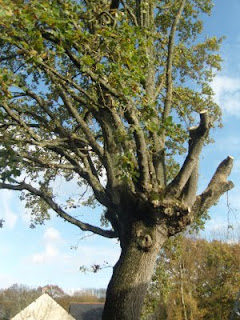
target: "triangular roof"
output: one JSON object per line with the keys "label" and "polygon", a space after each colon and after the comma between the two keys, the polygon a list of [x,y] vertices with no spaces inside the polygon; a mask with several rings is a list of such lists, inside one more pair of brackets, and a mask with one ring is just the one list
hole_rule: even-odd
{"label": "triangular roof", "polygon": [[102,303],[70,303],[69,309],[69,313],[77,320],[101,320],[102,318],[102,314],[104,306],[104,304]]}
{"label": "triangular roof", "polygon": [[72,316],[53,299],[48,294],[44,293],[38,298],[14,317],[10,320],[75,320]]}

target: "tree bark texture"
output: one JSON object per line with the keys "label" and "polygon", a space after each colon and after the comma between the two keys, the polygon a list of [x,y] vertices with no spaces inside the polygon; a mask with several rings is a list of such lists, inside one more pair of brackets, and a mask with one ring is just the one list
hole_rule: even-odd
{"label": "tree bark texture", "polygon": [[105,320],[136,320],[140,319],[145,296],[147,288],[152,276],[157,255],[161,247],[167,238],[164,230],[160,226],[156,227],[146,228],[141,226],[141,223],[137,222],[132,229],[132,233],[127,245],[122,250],[122,252],[118,261],[114,268],[112,277],[107,290],[107,298],[102,319]]}

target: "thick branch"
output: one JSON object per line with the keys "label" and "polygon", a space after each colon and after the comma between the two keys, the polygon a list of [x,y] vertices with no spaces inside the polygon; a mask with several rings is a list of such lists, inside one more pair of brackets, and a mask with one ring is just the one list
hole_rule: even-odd
{"label": "thick branch", "polygon": [[136,0],[136,16],[138,24],[139,25],[141,25],[141,15],[140,11],[141,12],[140,8],[141,4],[141,0]]}
{"label": "thick branch", "polygon": [[22,120],[20,116],[15,113],[17,112],[13,112],[9,106],[4,102],[2,102],[2,106],[10,117],[24,129],[32,138],[33,139],[37,141],[40,141],[41,139],[26,123]]}
{"label": "thick branch", "polygon": [[95,113],[94,115],[96,119],[99,123],[102,129],[102,133],[104,138],[104,163],[107,173],[108,186],[112,186],[112,188],[115,184],[116,176],[116,170],[117,172],[115,157],[116,159],[116,153],[118,152],[117,147],[115,142],[114,129],[112,123],[112,118],[110,114],[107,109],[103,108],[99,113]]}
{"label": "thick branch", "polygon": [[93,107],[94,110],[97,110],[99,106],[97,104],[95,100],[93,103],[93,100],[88,101],[86,100],[72,89],[68,87],[67,82],[63,81],[60,79],[58,79],[59,82],[67,94],[72,97],[72,99],[79,103],[85,107],[90,111],[91,111]]}
{"label": "thick branch", "polygon": [[[162,113],[162,122],[164,123],[169,115],[171,110],[172,105],[173,85],[172,73],[174,50],[174,46],[175,38],[177,27],[181,17],[186,1],[187,0],[183,0],[176,15],[171,28],[169,37],[168,46],[168,51],[166,71],[166,77],[163,76],[157,88],[154,99],[156,99],[162,88],[166,78],[166,95],[163,112]],[[165,148],[165,130],[163,130],[161,140],[156,144],[156,153],[154,156],[155,162],[154,166],[155,166],[158,179],[161,185],[165,188],[166,182],[166,177],[165,154],[164,150]]]}
{"label": "thick branch", "polygon": [[173,85],[172,76],[173,56],[175,38],[176,30],[177,30],[177,26],[180,20],[182,13],[183,10],[187,0],[183,0],[176,15],[173,23],[172,26],[169,37],[168,50],[167,65],[166,80],[166,84],[167,92],[166,97],[163,114],[162,118],[163,122],[166,120],[169,114],[171,109]]}
{"label": "thick branch", "polygon": [[224,193],[228,191],[234,187],[234,185],[232,181],[227,181],[227,179],[231,172],[233,165],[233,157],[230,156],[221,162],[206,189],[201,195],[197,196],[196,200],[193,206],[192,212],[197,216],[198,216],[207,211],[211,206],[215,204]]}
{"label": "thick branch", "polygon": [[117,90],[110,85],[103,79],[98,75],[81,63],[81,62],[76,55],[75,55],[67,48],[65,48],[66,52],[70,59],[74,64],[74,65],[80,69],[80,70],[84,68],[84,72],[83,73],[87,74],[94,82],[98,83],[105,89],[113,96],[117,98],[124,98],[125,102],[126,100],[126,99],[122,94],[122,93]]}
{"label": "thick branch", "polygon": [[132,106],[129,106],[128,110],[125,113],[126,118],[129,124],[133,126],[134,132],[134,136],[136,145],[136,149],[138,162],[140,177],[140,185],[143,191],[148,189],[148,185],[150,181],[150,172],[148,162],[148,152],[146,143],[143,130],[142,129],[138,120],[137,116],[134,111]]}
{"label": "thick branch", "polygon": [[50,72],[55,76],[66,83],[67,84],[69,84],[77,90],[85,95],[89,100],[90,101],[94,104],[96,104],[96,102],[90,94],[75,82],[70,78],[68,77],[66,77],[61,74],[55,69],[42,62],[39,62],[39,65],[44,72],[46,72],[46,74],[50,74],[47,72]]}
{"label": "thick branch", "polygon": [[197,162],[193,169],[188,181],[187,182],[183,190],[183,192],[181,196],[184,203],[189,207],[191,207],[195,201],[196,200],[196,196],[198,184],[199,168],[199,160],[197,160]]}
{"label": "thick branch", "polygon": [[154,94],[153,101],[154,102],[156,101],[161,91],[163,90],[164,86],[164,82],[166,81],[165,76],[163,73],[162,75],[160,75],[156,84],[156,89]]}
{"label": "thick branch", "polygon": [[114,230],[118,232],[119,235],[121,231],[121,229],[120,231],[121,227],[120,222],[118,217],[115,212],[108,209],[105,214],[105,218],[110,222]]}
{"label": "thick branch", "polygon": [[190,177],[193,171],[197,164],[202,147],[207,136],[209,131],[209,119],[207,111],[200,112],[200,125],[196,128],[190,128],[190,138],[188,154],[184,162],[180,171],[176,177],[169,185],[167,188],[167,194],[173,195],[179,197],[182,191]]}
{"label": "thick branch", "polygon": [[113,0],[111,1],[110,10],[115,10],[119,8],[120,0]]}
{"label": "thick branch", "polygon": [[[40,166],[39,167],[43,168],[54,169],[71,170],[78,171],[78,167],[76,165],[75,167],[72,165],[59,163],[55,163],[48,161],[50,160],[45,161],[38,157],[38,158],[31,155],[29,154],[31,153],[22,153],[23,159],[26,159],[26,163],[30,163],[36,165],[36,164]],[[21,159],[20,153],[19,155],[20,159]]]}
{"label": "thick branch", "polygon": [[121,1],[122,4],[124,8],[128,13],[129,15],[132,19],[133,24],[138,27],[139,25],[138,26],[137,16],[136,16],[128,5],[126,5],[125,1]]}
{"label": "thick branch", "polygon": [[90,166],[87,162],[87,155],[82,159],[84,164],[84,168],[81,168],[78,162],[75,158],[70,155],[68,151],[61,148],[56,147],[52,147],[48,149],[66,158],[74,167],[74,171],[81,177],[87,181],[87,182],[92,188],[96,198],[100,203],[106,206],[108,205],[108,202],[106,196],[105,190],[99,181],[98,177],[95,176],[95,172],[92,172]]}
{"label": "thick branch", "polygon": [[6,189],[19,191],[26,190],[30,192],[30,193],[39,197],[47,203],[51,209],[52,209],[61,217],[68,222],[77,226],[83,231],[89,231],[107,238],[117,238],[118,236],[116,231],[109,230],[105,230],[95,226],[82,222],[75,218],[71,216],[62,209],[51,197],[42,191],[39,190],[35,188],[30,185],[23,182],[23,183],[17,185],[13,185],[2,183],[0,183],[0,189]]}
{"label": "thick branch", "polygon": [[63,89],[62,91],[60,87],[59,93],[64,103],[68,110],[74,117],[77,121],[81,128],[84,134],[90,145],[99,157],[101,159],[103,159],[103,151],[102,149],[96,141],[95,138],[92,133],[88,126],[82,118],[76,109],[72,104],[70,100],[65,93]]}

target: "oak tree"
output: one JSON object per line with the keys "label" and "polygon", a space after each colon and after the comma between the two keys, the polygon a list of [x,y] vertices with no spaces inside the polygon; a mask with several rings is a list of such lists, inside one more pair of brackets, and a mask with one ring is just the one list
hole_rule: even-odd
{"label": "oak tree", "polygon": [[[223,194],[234,186],[227,179],[232,167],[233,157],[227,157],[219,166],[204,192],[197,195],[198,166],[200,153],[204,144],[210,141],[209,130],[220,121],[220,109],[214,102],[210,82],[220,65],[221,59],[217,51],[222,40],[215,37],[202,38],[201,34],[203,27],[201,16],[210,13],[212,6],[211,0],[125,0],[119,1],[101,0],[97,1],[89,0],[39,0],[2,0],[0,12],[0,66],[1,70],[0,79],[1,88],[0,99],[0,164],[1,189],[21,191],[27,207],[32,210],[34,224],[41,223],[49,217],[49,209],[54,210],[58,216],[84,231],[89,231],[106,238],[118,238],[122,250],[108,287],[103,319],[139,319],[147,286],[152,274],[157,254],[165,241],[199,219]],[[81,221],[77,215],[78,204],[72,199],[59,199],[53,181],[60,176],[77,181],[80,196],[85,184],[93,191],[86,203],[98,202],[105,208],[103,220],[108,223],[108,227]],[[180,166],[183,154],[186,158]]]}

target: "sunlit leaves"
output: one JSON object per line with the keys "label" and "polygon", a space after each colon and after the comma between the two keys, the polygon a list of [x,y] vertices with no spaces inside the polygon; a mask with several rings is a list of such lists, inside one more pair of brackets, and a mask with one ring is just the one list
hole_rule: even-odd
{"label": "sunlit leaves", "polygon": [[239,275],[239,244],[230,244],[219,241],[206,242],[208,241],[201,239],[178,237],[169,241],[168,243],[160,253],[156,270],[149,288],[148,296],[146,300],[145,313],[155,313],[157,319],[184,319],[183,314],[184,303],[187,315],[193,319],[206,320],[228,319],[234,304],[235,297],[239,289],[240,278]]}
{"label": "sunlit leaves", "polygon": [[[217,52],[222,41],[214,37],[197,42],[203,27],[200,14],[210,14],[212,4],[210,0],[192,0],[187,2],[177,28],[172,60],[172,93],[170,111],[167,117],[162,117],[167,98],[166,67],[168,58],[169,34],[180,5],[180,0],[171,1],[167,0],[151,2],[155,6],[153,22],[140,25],[134,17],[136,13],[135,2],[129,0],[115,13],[108,12],[109,6],[108,1],[90,2],[69,0],[65,1],[10,1],[6,0],[1,2],[0,41],[1,48],[0,61],[0,100],[7,102],[12,114],[1,108],[1,133],[5,138],[0,142],[6,147],[8,139],[14,146],[7,159],[7,151],[2,158],[10,172],[6,171],[4,179],[17,175],[16,168],[24,168],[24,173],[36,181],[41,174],[46,181],[45,187],[46,192],[50,191],[50,178],[61,174],[69,180],[73,179],[72,168],[86,169],[95,175],[98,182],[107,168],[107,161],[103,161],[102,154],[110,153],[115,170],[113,176],[120,181],[137,185],[140,175],[140,166],[137,156],[139,152],[136,141],[136,132],[142,130],[149,155],[148,162],[156,155],[156,144],[163,143],[165,147],[161,154],[166,155],[167,182],[177,175],[179,168],[177,157],[186,151],[189,127],[196,125],[197,114],[207,108],[213,123],[220,120],[220,110],[213,100],[213,93],[209,83],[220,66],[221,59]],[[146,0],[142,5],[142,14],[147,16],[149,6]],[[136,121],[128,120],[129,110],[132,110]],[[86,155],[92,161],[86,166]],[[15,152],[20,159],[16,163]]]}

